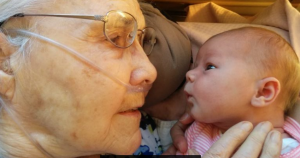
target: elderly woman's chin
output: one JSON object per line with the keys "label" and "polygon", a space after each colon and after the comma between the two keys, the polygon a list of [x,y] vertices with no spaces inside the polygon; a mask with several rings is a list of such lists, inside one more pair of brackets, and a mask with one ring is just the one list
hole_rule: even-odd
{"label": "elderly woman's chin", "polygon": [[129,116],[124,116],[122,115],[127,115],[129,114],[124,114],[122,113],[118,115],[113,118],[119,121],[110,128],[114,128],[110,130],[110,136],[112,136],[111,143],[108,147],[107,151],[111,151],[110,153],[116,154],[119,155],[131,155],[134,153],[141,143],[141,133],[139,129],[140,119],[140,112],[139,115],[139,119],[133,118],[126,118]]}
{"label": "elderly woman's chin", "polygon": [[[122,116],[122,114],[117,114],[113,116],[111,121],[107,124],[102,124],[102,127],[96,126],[94,128],[90,128],[82,131],[78,131],[78,137],[75,144],[73,144],[78,151],[83,151],[83,155],[88,154],[86,153],[93,154],[103,154],[126,155],[131,155],[134,153],[141,143],[141,133],[139,129],[140,117],[133,117],[127,118],[127,116]],[[94,122],[97,122],[96,118]]]}
{"label": "elderly woman's chin", "polygon": [[141,134],[139,130],[134,134],[127,138],[129,139],[120,142],[116,142],[115,146],[119,146],[119,148],[118,149],[114,147],[112,147],[116,150],[114,152],[110,152],[115,154],[118,155],[131,155],[137,150],[141,143]]}
{"label": "elderly woman's chin", "polygon": [[141,115],[139,111],[135,111],[121,112],[117,112],[111,116],[110,114],[110,119],[106,119],[106,121],[101,121],[101,118],[94,118],[95,124],[85,128],[87,130],[81,130],[77,129],[77,136],[80,137],[78,142],[77,140],[76,148],[82,151],[88,151],[96,154],[99,153],[105,154],[126,155],[132,155],[137,148],[138,148],[141,143],[141,133],[139,127]]}

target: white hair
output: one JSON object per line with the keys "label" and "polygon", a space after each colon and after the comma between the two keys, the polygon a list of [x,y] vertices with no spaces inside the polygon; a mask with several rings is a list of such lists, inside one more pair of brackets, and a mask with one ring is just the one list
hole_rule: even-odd
{"label": "white hair", "polygon": [[[7,39],[11,45],[18,49],[9,57],[13,57],[16,61],[16,62],[21,63],[25,61],[31,48],[29,43],[30,39],[30,36],[25,36],[21,34],[14,34],[12,35],[4,29],[5,23],[9,18],[18,13],[35,13],[40,5],[50,0],[0,0],[0,22],[4,22],[0,28],[0,32],[3,32],[6,36]],[[7,148],[4,147],[11,141],[17,141],[20,143],[24,143],[21,138],[15,135],[11,135],[13,129],[10,128],[9,122],[4,122],[3,118],[0,115],[0,126],[2,126],[0,132],[0,157],[9,157],[17,153],[21,155],[26,150],[22,151],[17,149],[12,146]],[[0,111],[2,115],[4,110],[10,113],[8,109],[9,105],[7,105],[7,101],[3,101],[6,99],[0,96]],[[22,26],[17,26],[23,29],[33,29],[31,25],[21,23]],[[4,62],[6,60],[3,56],[0,61],[0,62]],[[2,138],[6,138],[6,142],[5,140],[4,143]],[[12,115],[12,119],[16,121]],[[7,137],[11,137],[11,139],[7,139]]]}
{"label": "white hair", "polygon": [[[6,33],[5,29],[1,29],[5,26],[5,22],[14,15],[18,13],[29,12],[33,12],[38,8],[35,8],[39,6],[38,3],[41,4],[43,0],[0,0],[0,22],[4,22],[1,27],[0,31],[6,34],[7,39],[11,45],[17,48],[19,48],[14,54],[15,58],[16,57],[15,55],[24,57],[26,56],[26,52],[30,52],[25,49],[25,48],[30,49],[30,47],[25,47],[28,42],[30,38],[31,37],[16,34],[12,35],[8,33]],[[30,26],[26,24],[22,23],[22,27],[21,25],[20,28],[27,29],[29,29]]]}
{"label": "white hair", "polygon": [[[0,29],[0,33],[3,33],[9,44],[15,48],[16,48],[15,52],[6,56],[3,54],[0,59],[0,63],[5,62],[9,59],[14,62],[17,62],[19,66],[26,61],[26,57],[27,57],[31,47],[29,42],[31,37],[22,35],[23,34],[11,33],[5,29],[8,29],[6,28],[5,28],[6,22],[8,22],[10,18],[16,14],[21,13],[35,13],[40,6],[46,1],[50,1],[48,0],[0,0],[0,22],[3,23]],[[34,25],[29,26],[29,22],[21,22],[17,25],[11,27],[18,27],[15,29],[21,29],[30,30],[34,29]],[[13,19],[16,20],[22,20],[20,19]]]}
{"label": "white hair", "polygon": [[0,22],[4,22],[5,21],[14,15],[18,13],[29,12],[29,11],[37,9],[36,7],[39,6],[36,4],[41,3],[41,0],[21,0],[23,1],[17,0],[0,0]]}

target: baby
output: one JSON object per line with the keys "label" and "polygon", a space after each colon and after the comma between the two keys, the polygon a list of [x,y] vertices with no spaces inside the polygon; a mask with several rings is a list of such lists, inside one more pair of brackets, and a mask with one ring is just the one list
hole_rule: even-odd
{"label": "baby", "polygon": [[188,142],[188,149],[194,149],[202,156],[222,134],[232,126],[241,121],[249,121],[256,125],[260,122],[267,121],[271,122],[275,128],[282,132],[283,139],[281,157],[300,157],[300,126],[297,122],[290,118],[285,116],[285,111],[293,106],[297,100],[300,89],[300,67],[298,58],[291,46],[280,36],[273,32],[265,29],[253,27],[245,27],[228,31],[217,35],[209,39],[199,50],[193,69],[188,72],[186,76],[187,80],[185,90],[189,104],[189,113],[196,120],[188,129],[185,134]]}

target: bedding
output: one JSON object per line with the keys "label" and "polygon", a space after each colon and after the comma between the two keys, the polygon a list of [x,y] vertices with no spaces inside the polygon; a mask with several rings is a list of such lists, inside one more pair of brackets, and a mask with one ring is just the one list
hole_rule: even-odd
{"label": "bedding", "polygon": [[298,10],[292,6],[288,0],[276,0],[273,4],[261,12],[251,17],[244,17],[240,15],[215,4],[213,2],[207,3],[198,4],[189,6],[187,17],[185,21],[179,23],[187,33],[189,37],[192,42],[192,48],[193,56],[195,56],[198,50],[202,43],[212,36],[218,33],[228,30],[245,26],[252,26],[263,27],[274,31],[279,34],[289,42],[299,57],[300,55],[300,14]]}

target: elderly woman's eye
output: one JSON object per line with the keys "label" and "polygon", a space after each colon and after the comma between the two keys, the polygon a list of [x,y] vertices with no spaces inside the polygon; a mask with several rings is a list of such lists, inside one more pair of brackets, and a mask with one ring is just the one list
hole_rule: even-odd
{"label": "elderly woman's eye", "polygon": [[209,64],[207,65],[205,70],[215,69],[216,67],[213,65]]}
{"label": "elderly woman's eye", "polygon": [[106,30],[106,36],[113,44],[118,45],[119,45],[121,38],[122,35],[121,34],[119,31],[114,29],[115,30]]}
{"label": "elderly woman's eye", "polygon": [[121,36],[113,36],[115,37],[110,37],[110,39],[113,43],[117,43],[117,42],[120,37]]}
{"label": "elderly woman's eye", "polygon": [[128,36],[130,38],[134,38],[134,32],[130,32]]}

